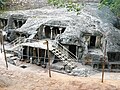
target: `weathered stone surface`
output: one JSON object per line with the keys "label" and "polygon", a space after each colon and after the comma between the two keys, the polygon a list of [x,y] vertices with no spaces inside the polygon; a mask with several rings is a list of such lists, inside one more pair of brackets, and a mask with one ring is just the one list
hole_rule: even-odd
{"label": "weathered stone surface", "polygon": [[51,65],[52,69],[60,70],[63,70],[64,68],[64,66],[63,65],[53,64],[52,63],[52,67]]}
{"label": "weathered stone surface", "polygon": [[[68,12],[64,9],[59,9],[49,10],[43,10],[39,9],[32,11],[34,10],[30,10],[23,12],[24,11],[12,12],[8,12],[11,13],[15,13],[17,14],[22,13],[26,16],[29,17],[27,21],[21,28],[17,29],[17,31],[31,34],[35,33],[37,32],[35,32],[40,25],[44,24],[54,26],[62,26],[66,27],[66,29],[64,33],[56,37],[57,38],[55,39],[64,44],[69,44],[78,45],[83,47],[84,50],[85,46],[85,45],[83,37],[84,33],[90,33],[93,35],[106,35],[106,37],[108,41],[108,47],[106,47],[113,50],[117,50],[114,48],[119,48],[119,44],[116,42],[119,42],[119,33],[120,33],[118,29],[117,29],[113,26],[116,22],[117,21],[116,17],[112,14],[108,8],[106,7],[99,9],[98,9],[97,5],[93,4],[94,5],[90,4],[92,5],[87,5],[83,8],[78,16],[77,16],[72,12]],[[113,42],[111,41],[115,41],[114,44],[112,44]],[[62,18],[59,17],[61,16]],[[55,23],[56,22],[58,23]],[[115,40],[112,40],[113,39]]]}
{"label": "weathered stone surface", "polygon": [[47,0],[16,0],[12,1],[14,0],[9,0],[7,3],[7,7],[11,10],[21,9],[19,10],[23,9],[21,10],[28,9],[33,8],[31,9],[39,8],[43,7],[48,6]]}
{"label": "weathered stone surface", "polygon": [[[22,13],[23,15],[27,17],[27,20],[25,24],[24,24],[19,28],[14,31],[21,33],[29,34],[29,36],[33,35],[33,37],[29,39],[31,39],[35,36],[38,31],[39,27],[46,25],[53,27],[59,27],[57,28],[64,27],[66,28],[64,32],[62,34],[58,34],[55,38],[55,40],[64,45],[75,45],[78,47],[78,51],[77,53],[79,57],[79,59],[84,59],[84,57],[90,54],[92,56],[90,57],[92,61],[99,61],[104,52],[105,47],[104,42],[105,44],[105,38],[107,41],[107,52],[119,52],[120,50],[120,33],[119,29],[115,28],[114,25],[117,21],[117,19],[114,15],[108,8],[109,7],[104,7],[100,9],[99,9],[97,4],[88,4],[81,10],[79,15],[76,15],[76,13],[72,11],[73,12],[68,12],[67,10],[63,8],[59,9],[39,9],[23,11],[11,12],[7,12],[11,14],[10,15],[14,13],[18,14]],[[94,36],[98,36],[99,38],[103,37],[102,38],[100,42],[101,47],[97,48],[101,51],[99,52],[95,52],[98,51],[93,48],[94,50],[90,52],[88,49],[88,41],[86,40],[90,40],[90,37],[87,38],[89,39],[84,38],[86,34],[89,35]],[[86,73],[89,73],[89,70],[84,69],[80,70],[78,69],[76,70],[75,68],[75,74],[77,71],[83,75],[87,76]],[[67,73],[68,72],[71,72],[72,70],[69,66],[69,64],[66,68]],[[57,67],[57,69],[61,70],[61,67]],[[99,41],[98,39],[97,41]],[[12,38],[12,35],[11,36]]]}
{"label": "weathered stone surface", "polygon": [[86,77],[91,75],[89,74],[93,74],[92,70],[85,68],[76,68],[72,70],[71,74],[77,76]]}

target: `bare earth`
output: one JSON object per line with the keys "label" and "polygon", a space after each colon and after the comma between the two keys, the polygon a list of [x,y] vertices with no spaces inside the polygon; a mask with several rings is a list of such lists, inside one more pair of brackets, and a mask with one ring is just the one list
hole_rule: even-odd
{"label": "bare earth", "polygon": [[[0,90],[120,90],[120,80],[119,78],[115,79],[111,78],[112,79],[106,79],[107,77],[105,78],[104,83],[101,83],[101,74],[92,76],[90,77],[85,77],[69,76],[67,75],[54,72],[52,72],[52,76],[53,77],[49,78],[48,71],[47,69],[43,69],[39,66],[34,65],[30,64],[27,64],[27,68],[24,69],[19,67],[19,65],[24,64],[26,64],[21,62],[16,62],[18,63],[18,67],[14,66],[10,64],[8,70],[6,69],[4,60],[3,56],[3,52],[2,55],[0,52]],[[118,77],[120,77],[120,73],[114,74],[111,73],[111,76]]]}

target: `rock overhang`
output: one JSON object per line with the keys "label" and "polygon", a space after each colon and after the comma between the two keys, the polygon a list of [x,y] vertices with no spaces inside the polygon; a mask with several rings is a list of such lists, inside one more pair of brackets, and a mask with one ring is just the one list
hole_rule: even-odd
{"label": "rock overhang", "polygon": [[[66,29],[64,33],[60,35],[60,40],[63,39],[69,39],[65,41],[67,42],[65,43],[75,42],[80,39],[81,39],[81,36],[87,33],[90,33],[92,35],[98,35],[102,36],[106,35],[107,38],[111,38],[113,33],[112,32],[116,31],[120,31],[118,29],[114,28],[114,23],[116,22],[116,18],[112,12],[106,7],[99,9],[97,5],[96,6],[90,5],[86,5],[80,12],[80,14],[78,16],[74,14],[76,13],[71,12],[67,12],[66,9],[50,9],[52,10],[44,9],[45,10],[39,9],[32,10],[20,11],[11,11],[11,13],[17,13],[15,14],[16,16],[18,12],[18,18],[20,14],[28,18],[26,22],[22,27],[17,29],[17,31],[25,32],[26,33],[33,34],[33,32],[36,32],[37,28],[38,28],[42,25],[45,25],[59,27],[65,27]],[[112,40],[110,39],[108,39],[108,47],[113,47],[109,49],[112,49],[114,46],[114,48],[119,48],[119,43],[112,42]],[[114,37],[120,36],[119,35],[119,33],[114,33],[115,34]],[[119,41],[119,38],[116,38],[117,41]],[[111,33],[109,33],[110,31]],[[113,49],[115,50],[117,49]],[[58,39],[59,41],[59,38]],[[111,44],[112,43],[114,44]]]}

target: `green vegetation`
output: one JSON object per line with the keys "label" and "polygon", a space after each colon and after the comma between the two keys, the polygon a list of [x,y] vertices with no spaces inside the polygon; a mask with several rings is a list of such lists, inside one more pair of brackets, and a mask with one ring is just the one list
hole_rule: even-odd
{"label": "green vegetation", "polygon": [[84,5],[82,4],[75,3],[71,0],[48,0],[48,3],[55,6],[59,8],[59,7],[63,7],[67,8],[68,11],[73,11],[77,12],[78,15],[79,13],[79,12]]}
{"label": "green vegetation", "polygon": [[0,0],[0,8],[2,8],[4,4],[3,0]]}
{"label": "green vegetation", "polygon": [[2,11],[7,10],[6,3],[8,0],[0,0],[0,11]]}
{"label": "green vegetation", "polygon": [[120,0],[101,0],[101,6],[105,5],[109,6],[112,11],[119,17],[120,17]]}

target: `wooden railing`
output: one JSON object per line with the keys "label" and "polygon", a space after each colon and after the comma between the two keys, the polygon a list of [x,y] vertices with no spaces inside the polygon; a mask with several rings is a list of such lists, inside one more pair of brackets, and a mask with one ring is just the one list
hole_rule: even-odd
{"label": "wooden railing", "polygon": [[71,52],[65,47],[63,45],[56,41],[53,41],[56,43],[56,47],[55,48],[60,50],[63,54],[67,55],[69,60],[72,61],[78,61],[78,57]]}

